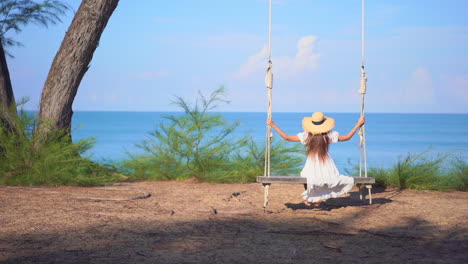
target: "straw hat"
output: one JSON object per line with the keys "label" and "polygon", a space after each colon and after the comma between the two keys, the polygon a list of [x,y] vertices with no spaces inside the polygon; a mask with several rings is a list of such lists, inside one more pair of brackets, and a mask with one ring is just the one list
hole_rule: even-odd
{"label": "straw hat", "polygon": [[313,113],[312,117],[305,117],[302,122],[303,128],[306,132],[310,132],[314,135],[325,133],[333,129],[333,128],[335,124],[335,120],[333,118],[327,117],[321,112],[316,112],[314,113]]}

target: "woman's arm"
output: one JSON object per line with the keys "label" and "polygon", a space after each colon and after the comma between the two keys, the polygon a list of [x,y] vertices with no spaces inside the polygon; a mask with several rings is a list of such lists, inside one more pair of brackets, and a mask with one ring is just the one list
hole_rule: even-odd
{"label": "woman's arm", "polygon": [[290,136],[285,133],[284,133],[271,119],[267,121],[268,125],[272,126],[282,138],[288,141],[296,142],[300,142],[300,141],[297,135],[294,135]]}
{"label": "woman's arm", "polygon": [[347,141],[351,139],[357,130],[358,129],[365,123],[365,117],[361,117],[357,122],[353,129],[347,134],[349,135],[340,135],[338,139],[338,141]]}

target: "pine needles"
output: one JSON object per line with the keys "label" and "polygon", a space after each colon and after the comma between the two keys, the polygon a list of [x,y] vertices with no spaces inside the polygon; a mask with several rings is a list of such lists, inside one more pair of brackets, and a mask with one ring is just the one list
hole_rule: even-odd
{"label": "pine needles", "polygon": [[100,164],[94,163],[82,156],[94,146],[94,139],[90,138],[74,143],[70,142],[70,137],[60,131],[56,131],[52,133],[51,140],[39,147],[34,143],[33,134],[38,122],[36,117],[30,113],[20,110],[18,119],[15,123],[15,132],[7,131],[6,127],[0,124],[0,184],[13,185],[80,185],[84,186],[101,185],[111,182],[119,181],[122,178],[110,168]]}
{"label": "pine needles", "polygon": [[[140,155],[130,155],[130,159],[119,164],[124,173],[135,179],[172,180],[181,180],[194,177],[202,181],[215,182],[248,182],[255,181],[255,176],[263,175],[264,157],[264,147],[256,144],[247,136],[240,138],[233,138],[233,133],[239,125],[239,121],[230,123],[223,119],[222,115],[210,111],[214,109],[221,103],[228,103],[224,96],[224,90],[220,88],[207,97],[201,94],[193,106],[178,96],[174,103],[184,111],[182,115],[170,115],[165,117],[165,121],[158,124],[157,128],[149,134],[152,137],[137,146],[144,152]],[[281,174],[296,173],[302,162],[302,158],[296,154],[302,150],[298,146],[294,147],[287,146],[285,142],[275,142],[272,147],[272,172]]]}

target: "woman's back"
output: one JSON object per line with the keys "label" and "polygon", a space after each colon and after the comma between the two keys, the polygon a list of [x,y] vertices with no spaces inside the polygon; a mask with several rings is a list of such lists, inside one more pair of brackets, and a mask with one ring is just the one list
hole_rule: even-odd
{"label": "woman's back", "polygon": [[354,185],[354,181],[353,177],[341,175],[336,167],[334,162],[328,153],[329,144],[349,140],[355,133],[360,126],[366,122],[364,118],[359,119],[353,129],[346,135],[341,135],[337,132],[332,130],[335,123],[335,119],[325,116],[320,112],[316,112],[310,117],[304,117],[302,124],[305,131],[295,135],[287,135],[271,120],[266,121],[281,135],[283,139],[294,142],[300,142],[307,147],[308,153],[305,165],[301,172],[301,177],[307,178],[306,190],[302,194],[304,200],[306,205],[317,202],[349,192]]}
{"label": "woman's back", "polygon": [[339,134],[337,131],[329,131],[328,133],[317,135],[313,135],[310,133],[305,131],[297,135],[301,143],[305,145],[309,148],[308,144],[317,143],[310,139],[315,137],[320,140],[326,143],[327,152],[325,154],[326,156],[322,158],[318,152],[308,151],[306,162],[302,171],[301,172],[301,177],[310,177],[314,179],[314,184],[319,186],[325,184],[330,184],[335,185],[336,180],[339,173],[335,165],[333,160],[328,153],[328,146],[329,144],[338,142]]}

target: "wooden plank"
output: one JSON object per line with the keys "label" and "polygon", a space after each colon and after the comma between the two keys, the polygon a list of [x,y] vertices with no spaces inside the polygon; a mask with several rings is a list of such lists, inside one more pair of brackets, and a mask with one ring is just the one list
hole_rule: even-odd
{"label": "wooden plank", "polygon": [[[263,176],[257,176],[257,182],[261,183],[280,184],[302,184],[306,183],[306,178],[304,177],[282,176],[273,176],[269,177]],[[375,178],[373,178],[367,177],[369,178],[361,177],[354,177],[354,183],[357,184],[374,184],[375,182]]]}
{"label": "wooden plank", "polygon": [[354,183],[357,184],[375,184],[375,178],[367,177],[368,178],[364,177],[354,177]]}
{"label": "wooden plank", "polygon": [[269,177],[263,176],[257,176],[257,182],[264,183],[284,183],[289,184],[302,183],[306,183],[306,178],[302,177],[282,176],[273,176]]}

